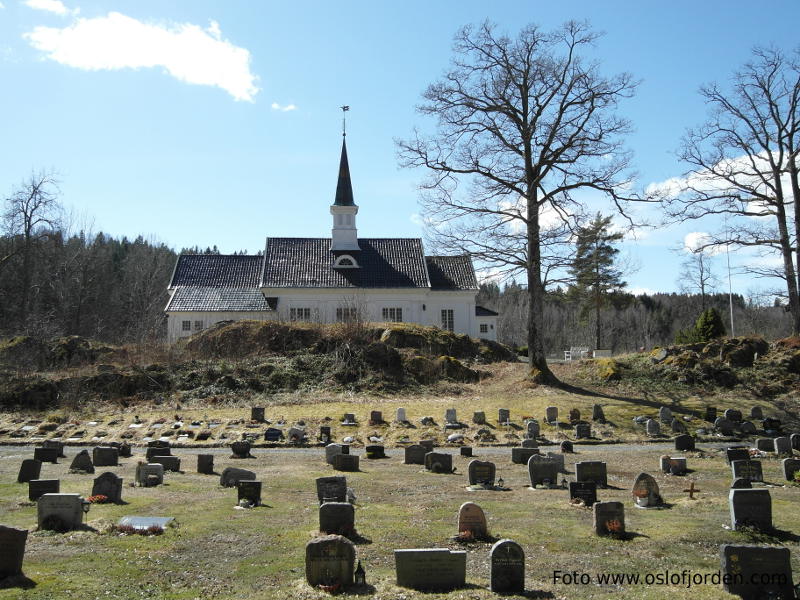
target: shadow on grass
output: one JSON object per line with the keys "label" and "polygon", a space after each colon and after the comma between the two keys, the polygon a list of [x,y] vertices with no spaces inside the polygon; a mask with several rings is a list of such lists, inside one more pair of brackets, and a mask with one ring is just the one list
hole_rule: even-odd
{"label": "shadow on grass", "polygon": [[[522,594],[518,594],[525,598],[540,599],[554,599],[555,597],[553,593],[551,592],[536,590],[525,590]],[[495,592],[495,594],[503,596],[508,594],[506,594]]]}
{"label": "shadow on grass", "polygon": [[756,543],[796,542],[800,541],[800,536],[789,531],[776,529],[772,529],[764,531],[749,528],[736,531],[738,533],[748,538],[748,541]]}
{"label": "shadow on grass", "polygon": [[21,573],[17,575],[13,575],[0,579],[0,589],[12,589],[16,588],[23,589],[32,589],[36,587],[37,583]]}
{"label": "shadow on grass", "polygon": [[348,538],[353,544],[358,545],[369,545],[373,543],[372,539],[367,538],[356,532],[351,535]]}
{"label": "shadow on grass", "polygon": [[363,584],[359,585],[354,585],[347,587],[346,592],[350,595],[362,596],[365,595],[372,595],[376,592],[376,588],[374,586],[367,584]]}

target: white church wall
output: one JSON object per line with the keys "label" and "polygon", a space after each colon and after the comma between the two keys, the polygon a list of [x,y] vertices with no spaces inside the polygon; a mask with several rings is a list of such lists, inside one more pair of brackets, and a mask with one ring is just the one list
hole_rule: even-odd
{"label": "white church wall", "polygon": [[[270,312],[234,312],[210,311],[208,312],[167,312],[168,320],[167,326],[168,330],[168,340],[171,344],[179,339],[193,335],[221,321],[238,320],[272,320],[277,316]],[[189,331],[184,328],[184,322],[189,322]]]}

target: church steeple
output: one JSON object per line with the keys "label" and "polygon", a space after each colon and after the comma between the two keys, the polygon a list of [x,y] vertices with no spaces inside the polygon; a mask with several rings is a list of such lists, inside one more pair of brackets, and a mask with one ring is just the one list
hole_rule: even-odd
{"label": "church steeple", "polygon": [[354,206],[353,194],[351,181],[345,140],[343,139],[338,179],[334,205],[339,206]]}
{"label": "church steeple", "polygon": [[355,218],[359,208],[354,202],[345,139],[346,134],[344,117],[350,106],[342,106],[343,116],[343,141],[335,199],[329,210],[333,217],[333,224],[331,244],[331,251],[359,251]]}

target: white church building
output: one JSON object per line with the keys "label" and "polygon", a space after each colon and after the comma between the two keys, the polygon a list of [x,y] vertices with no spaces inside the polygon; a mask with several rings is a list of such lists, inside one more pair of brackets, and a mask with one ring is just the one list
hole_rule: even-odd
{"label": "white church building", "polygon": [[425,256],[421,238],[358,238],[356,218],[359,208],[354,202],[346,148],[343,142],[335,201],[330,207],[333,224],[331,238],[267,238],[263,255],[179,255],[168,287],[169,299],[165,311],[168,317],[168,336],[170,343],[223,321],[249,319],[332,323],[358,319],[371,322],[406,322],[434,326],[479,338],[496,340],[497,313],[476,305],[478,286],[471,258],[467,255]]}

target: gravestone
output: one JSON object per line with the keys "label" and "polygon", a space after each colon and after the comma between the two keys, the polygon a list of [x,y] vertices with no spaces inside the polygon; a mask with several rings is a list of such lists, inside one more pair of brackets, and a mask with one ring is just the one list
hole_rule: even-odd
{"label": "gravestone", "polygon": [[130,458],[132,455],[132,449],[130,443],[124,442],[118,446],[119,458]]}
{"label": "gravestone", "polygon": [[382,412],[380,411],[374,410],[370,412],[370,424],[382,424],[383,422]]}
{"label": "gravestone", "polygon": [[663,499],[660,494],[659,486],[653,477],[646,473],[640,473],[635,480],[632,490],[632,494],[636,506],[642,508],[650,508],[663,505]]}
{"label": "gravestone", "polygon": [[103,446],[93,448],[93,455],[92,460],[95,467],[118,466],[119,451],[118,448]]}
{"label": "gravestone", "polygon": [[600,404],[594,404],[592,411],[592,421],[605,422],[605,418],[603,409]]}
{"label": "gravestone", "polygon": [[[472,457],[473,455],[473,451],[472,447],[468,446],[465,446],[460,448],[460,455],[463,457]],[[423,463],[424,461],[424,455],[423,457]]]}
{"label": "gravestone", "polygon": [[325,448],[326,458],[326,462],[332,465],[335,456],[339,454],[349,454],[349,445],[337,444],[328,444]]}
{"label": "gravestone", "polygon": [[327,477],[321,477],[316,479],[316,488],[318,499],[320,505],[326,502],[347,502],[347,488],[346,477],[342,476],[329,476]]}
{"label": "gravestone", "polygon": [[670,473],[670,465],[671,457],[668,455],[664,455],[660,457],[659,463],[660,469],[663,473]]}
{"label": "gravestone", "polygon": [[396,418],[395,420],[400,423],[406,423],[407,421],[406,409],[401,407],[396,409]]}
{"label": "gravestone", "polygon": [[584,504],[585,506],[589,507],[597,502],[597,484],[593,481],[574,481],[569,483],[569,494],[570,500],[580,499]]}
{"label": "gravestone", "polygon": [[659,410],[659,420],[663,423],[669,423],[672,421],[673,417],[671,409],[665,406],[661,406]]}
{"label": "gravestone", "polygon": [[34,450],[34,459],[40,460],[42,462],[47,462],[57,464],[57,461],[59,453],[58,449],[54,448],[42,447],[35,447]]}
{"label": "gravestone", "polygon": [[625,533],[624,507],[623,502],[596,502],[593,506],[593,527],[597,535],[621,535]]}
{"label": "gravestone", "polygon": [[239,481],[246,480],[257,480],[256,474],[251,471],[243,469],[231,467],[227,467],[221,474],[220,479],[220,485],[223,487],[235,487]]}
{"label": "gravestone", "polygon": [[157,527],[163,530],[165,529],[175,520],[174,517],[166,517],[148,516],[144,517],[138,516],[124,516],[118,521],[118,525],[131,527],[138,531],[145,531],[153,527]]}
{"label": "gravestone", "polygon": [[494,486],[495,482],[496,467],[494,463],[489,461],[471,460],[468,466],[468,477],[470,485],[481,485]]}
{"label": "gravestone", "polygon": [[359,471],[359,456],[347,454],[336,454],[333,458],[333,463],[332,465],[335,470],[346,472],[355,472]]}
{"label": "gravestone", "polygon": [[734,423],[730,420],[726,418],[721,417],[714,420],[714,425],[715,429],[721,433],[722,435],[729,436],[734,433]]}
{"label": "gravestone", "polygon": [[534,420],[529,420],[526,425],[526,437],[533,440],[539,437],[540,433],[540,426],[538,422]]}
{"label": "gravestone", "polygon": [[445,548],[432,548],[430,549],[406,549],[394,550],[396,571],[396,582],[398,586],[424,591],[432,590],[437,591],[446,591],[464,587],[466,578],[466,551],[451,551]]}
{"label": "gravestone", "polygon": [[521,447],[524,448],[538,448],[538,444],[537,440],[529,438],[524,438],[526,439],[521,440]]}
{"label": "gravestone", "polygon": [[427,439],[425,440],[421,440],[417,443],[424,447],[428,452],[432,452],[434,447],[434,440]]}
{"label": "gravestone", "polygon": [[775,447],[773,438],[756,438],[756,448],[761,451],[766,452],[772,452]]}
{"label": "gravestone", "polygon": [[750,421],[743,421],[739,427],[741,433],[745,435],[753,435],[757,433],[757,429],[755,425]]}
{"label": "gravestone", "polygon": [[365,447],[365,454],[367,459],[379,459],[386,458],[385,449],[383,445],[369,445]]}
{"label": "gravestone", "polygon": [[293,444],[305,443],[307,435],[304,427],[296,426],[291,426],[286,433],[286,436],[289,442]]}
{"label": "gravestone", "polygon": [[669,468],[668,472],[673,475],[685,475],[687,472],[687,459],[684,457],[673,457],[669,459]]}
{"label": "gravestone", "polygon": [[739,530],[743,528],[751,528],[763,531],[768,531],[772,529],[772,508],[769,490],[763,489],[731,489],[729,493],[729,500],[731,520],[731,526],[733,530]]}
{"label": "gravestone", "polygon": [[763,420],[764,417],[762,408],[759,406],[753,406],[751,409],[750,414],[750,418],[756,420]]}
{"label": "gravestone", "polygon": [[736,409],[727,409],[723,414],[724,418],[734,422],[734,423],[738,423],[742,421],[743,417],[742,412]]}
{"label": "gravestone", "polygon": [[561,442],[560,447],[560,451],[563,453],[573,453],[573,444],[570,440],[565,440]]}
{"label": "gravestone", "polygon": [[251,415],[250,420],[259,423],[265,422],[265,407],[251,407]]}
{"label": "gravestone", "polygon": [[548,458],[554,461],[557,465],[560,473],[566,472],[565,469],[565,457],[561,454],[550,452],[548,452],[544,455]]}
{"label": "gravestone", "polygon": [[150,464],[159,464],[163,466],[164,470],[176,472],[180,472],[181,459],[176,456],[168,455],[170,456],[153,456],[150,460]]}
{"label": "gravestone", "polygon": [[487,522],[484,512],[479,505],[472,502],[466,502],[461,505],[458,515],[458,534],[462,536],[465,532],[470,534],[476,539],[484,539],[488,534]]}
{"label": "gravestone", "polygon": [[649,436],[655,436],[660,434],[660,426],[659,422],[653,419],[648,419],[646,422],[646,434]]}
{"label": "gravestone", "polygon": [[730,465],[733,461],[740,460],[750,460],[750,454],[748,448],[744,447],[730,447],[726,449],[726,462]]}
{"label": "gravestone", "polygon": [[790,436],[791,444],[793,449],[796,450],[800,450],[800,434],[796,433],[791,435]]}
{"label": "gravestone", "polygon": [[198,454],[197,457],[197,472],[203,474],[214,474],[214,454]]}
{"label": "gravestone", "polygon": [[730,487],[732,489],[752,489],[752,482],[748,479],[742,478],[734,479]]}
{"label": "gravestone", "polygon": [[510,410],[502,408],[498,410],[498,424],[504,424],[510,422]]}
{"label": "gravestone", "polygon": [[796,478],[794,474],[800,472],[800,459],[792,458],[786,458],[782,460],[782,465],[785,479],[788,481],[796,481],[800,482],[800,475]]}
{"label": "gravestone", "polygon": [[779,419],[773,418],[765,418],[762,422],[762,426],[765,431],[768,435],[772,435],[772,432],[777,432],[781,430],[782,423]]}
{"label": "gravestone", "polygon": [[45,440],[42,444],[43,447],[48,448],[55,448],[58,452],[58,458],[66,458],[64,451],[64,443],[60,441],[54,440]]}
{"label": "gravestone", "polygon": [[490,590],[495,593],[506,594],[523,594],[525,586],[525,556],[522,547],[511,539],[503,539],[493,545],[490,552]]}
{"label": "gravestone", "polygon": [[355,562],[355,545],[344,537],[337,535],[330,535],[316,538],[308,542],[306,546],[305,563],[307,583],[312,587],[323,586],[335,589],[340,588],[346,588],[352,585]]}
{"label": "gravestone", "polygon": [[150,487],[163,484],[164,472],[164,468],[162,464],[148,463],[138,463],[136,468],[135,477],[136,486],[145,487]]}
{"label": "gravestone", "polygon": [[717,418],[717,407],[706,407],[705,412],[705,421],[713,423]]}
{"label": "gravestone", "polygon": [[791,441],[789,437],[783,436],[785,437],[779,437],[774,439],[774,452],[778,455],[792,455],[792,450]]}
{"label": "gravestone", "polygon": [[577,423],[576,422],[580,421],[580,412],[578,409],[574,408],[569,411],[569,414],[568,419],[571,424]]}
{"label": "gravestone", "polygon": [[346,537],[353,536],[355,532],[354,521],[354,506],[348,502],[325,502],[319,506],[319,531],[323,534],[331,534],[342,535]]}
{"label": "gravestone", "polygon": [[37,518],[39,530],[51,530],[61,532],[72,530],[81,527],[83,520],[83,509],[84,499],[78,494],[66,494],[55,493],[42,495],[39,499],[37,505]]}
{"label": "gravestone", "polygon": [[473,413],[473,417],[472,420],[474,424],[477,424],[482,425],[486,424],[486,419],[485,412],[479,411]]}
{"label": "gravestone", "polygon": [[151,459],[156,456],[171,456],[171,450],[168,445],[160,446],[151,446],[146,449],[146,453],[145,457],[147,462],[151,462]]}
{"label": "gravestone", "polygon": [[453,424],[458,423],[456,409],[454,408],[448,408],[445,413],[445,422],[448,424]]}
{"label": "gravestone", "polygon": [[26,483],[40,477],[42,461],[35,459],[24,459],[21,464],[17,480],[18,483]]}
{"label": "gravestone", "polygon": [[229,458],[237,459],[241,459],[252,458],[252,455],[250,454],[251,446],[251,442],[244,440],[242,441],[238,441],[232,442],[230,446],[232,454]]}
{"label": "gravestone", "polygon": [[552,423],[557,422],[558,418],[558,408],[554,406],[548,406],[545,411],[545,419],[548,423]]}
{"label": "gravestone", "polygon": [[513,447],[511,450],[511,455],[512,463],[517,464],[526,464],[531,456],[541,454],[538,447],[529,448],[527,447]]}
{"label": "gravestone", "polygon": [[70,466],[70,472],[75,472],[94,473],[94,468],[92,460],[87,449],[83,449],[74,458]]}
{"label": "gravestone", "polygon": [[343,422],[342,420],[341,425],[349,426],[353,426],[357,425],[356,418],[354,413],[345,413],[343,417]]}
{"label": "gravestone", "polygon": [[332,436],[331,427],[329,426],[320,426],[319,441],[326,445],[330,442]]}
{"label": "gravestone", "polygon": [[693,436],[686,434],[677,436],[674,440],[675,451],[680,451],[695,450],[695,440]]}
{"label": "gravestone", "polygon": [[255,480],[239,480],[236,485],[237,489],[237,501],[241,504],[243,500],[252,506],[259,506],[261,503],[262,482]]}
{"label": "gravestone", "polygon": [[575,464],[576,481],[580,482],[591,481],[595,482],[598,486],[607,487],[607,466],[605,462],[599,461],[582,461]]}
{"label": "gravestone", "polygon": [[25,551],[26,542],[28,534],[28,530],[21,529],[0,525],[0,580],[22,574],[22,567]]}
{"label": "gravestone", "polygon": [[112,472],[105,472],[93,480],[92,496],[101,495],[106,496],[109,502],[117,504],[122,502],[123,479]]}
{"label": "gravestone", "polygon": [[574,432],[577,439],[586,439],[591,438],[591,426],[587,423],[577,423],[574,428]]}
{"label": "gravestone", "polygon": [[790,550],[785,547],[725,544],[720,546],[721,572],[723,576],[723,590],[747,600],[766,598],[777,600],[793,600],[795,596],[793,583]]}
{"label": "gravestone", "polygon": [[552,458],[539,455],[532,455],[528,461],[528,467],[530,484],[533,489],[538,485],[546,485],[553,487],[557,484],[560,468],[559,462]]}
{"label": "gravestone", "polygon": [[425,455],[425,462],[424,462],[426,470],[436,473],[453,473],[452,460],[452,455],[446,453],[434,452],[430,452]]}
{"label": "gravestone", "polygon": [[404,464],[410,464],[425,465],[425,455],[430,451],[423,446],[418,444],[415,444],[404,448]]}
{"label": "gravestone", "polygon": [[677,418],[674,418],[671,423],[671,432],[676,433],[684,434],[687,430],[685,425],[682,421]]}
{"label": "gravestone", "polygon": [[28,493],[29,501],[34,502],[38,500],[42,496],[49,493],[56,494],[60,492],[60,480],[56,479],[36,479],[28,481],[29,488]]}
{"label": "gravestone", "polygon": [[[166,440],[162,440],[152,440],[147,443],[147,448],[159,448],[166,449],[170,448],[170,443]],[[165,456],[169,453],[164,453]]]}
{"label": "gravestone", "polygon": [[762,463],[758,460],[736,460],[731,462],[732,474],[733,478],[745,478],[753,482],[763,482]]}
{"label": "gravestone", "polygon": [[277,428],[270,427],[265,430],[264,437],[265,441],[270,442],[277,442],[281,440],[283,436],[283,434],[281,430]]}

